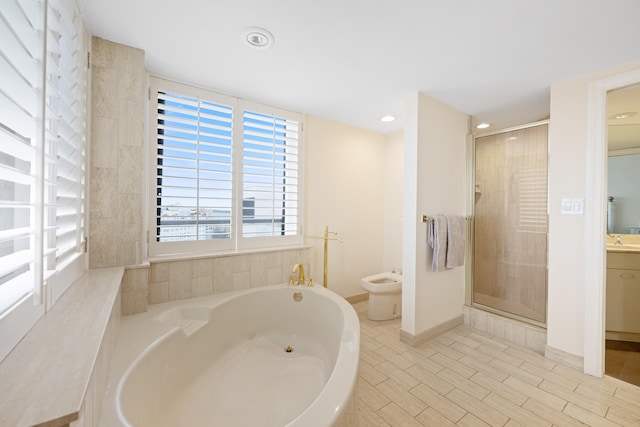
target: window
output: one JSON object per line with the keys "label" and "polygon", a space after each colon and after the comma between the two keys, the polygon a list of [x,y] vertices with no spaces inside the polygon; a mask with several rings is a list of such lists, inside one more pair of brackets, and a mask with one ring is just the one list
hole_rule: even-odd
{"label": "window", "polygon": [[150,256],[174,253],[220,251],[301,244],[301,155],[301,115],[157,78],[151,77],[150,128],[154,163],[151,194],[153,234],[150,243]]}
{"label": "window", "polygon": [[298,146],[299,122],[282,117],[245,110],[243,114],[243,150],[242,154],[243,170],[243,204],[250,204],[251,209],[243,210],[242,237],[265,237],[297,235],[298,229]]}
{"label": "window", "polygon": [[0,336],[4,337],[0,345],[0,360],[5,356],[83,269],[84,215],[84,177],[86,125],[86,97],[85,34],[76,4],[71,0],[34,1],[28,0],[5,0],[0,7],[0,174]]}

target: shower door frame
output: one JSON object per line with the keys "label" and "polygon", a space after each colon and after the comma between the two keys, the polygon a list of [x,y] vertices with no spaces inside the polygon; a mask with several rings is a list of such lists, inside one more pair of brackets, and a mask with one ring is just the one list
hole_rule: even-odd
{"label": "shower door frame", "polygon": [[467,220],[469,241],[466,257],[470,262],[466,263],[466,282],[465,304],[475,308],[545,329],[547,325],[548,315],[548,296],[549,244],[549,167],[549,133],[547,127],[547,190],[546,194],[547,204],[546,212],[547,220],[547,233],[545,259],[545,322],[541,322],[522,316],[478,303],[473,302],[475,277],[474,273],[475,267],[475,216],[476,160],[475,156],[476,148],[476,139],[484,137],[498,135],[514,131],[545,125],[549,126],[550,120],[547,119],[498,130],[474,134],[470,134],[467,143],[467,164],[468,176],[467,196],[469,222]]}

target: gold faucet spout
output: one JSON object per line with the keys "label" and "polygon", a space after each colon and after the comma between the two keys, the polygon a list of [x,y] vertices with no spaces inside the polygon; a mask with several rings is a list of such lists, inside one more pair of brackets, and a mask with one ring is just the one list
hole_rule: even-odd
{"label": "gold faucet spout", "polygon": [[304,269],[302,264],[298,263],[299,264],[294,265],[292,272],[294,273],[298,272],[298,276],[297,285],[304,285],[305,281]]}

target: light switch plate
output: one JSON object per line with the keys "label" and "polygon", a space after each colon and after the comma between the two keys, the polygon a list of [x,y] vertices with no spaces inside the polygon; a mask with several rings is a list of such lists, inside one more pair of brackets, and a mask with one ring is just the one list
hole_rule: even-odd
{"label": "light switch plate", "polygon": [[576,215],[584,215],[584,198],[561,198],[561,214]]}

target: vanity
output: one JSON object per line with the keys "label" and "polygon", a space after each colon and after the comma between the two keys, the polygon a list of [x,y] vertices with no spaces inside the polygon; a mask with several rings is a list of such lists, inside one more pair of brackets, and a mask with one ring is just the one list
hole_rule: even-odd
{"label": "vanity", "polygon": [[606,339],[640,342],[640,241],[634,242],[625,242],[621,245],[616,245],[608,242],[607,247],[606,303]]}

